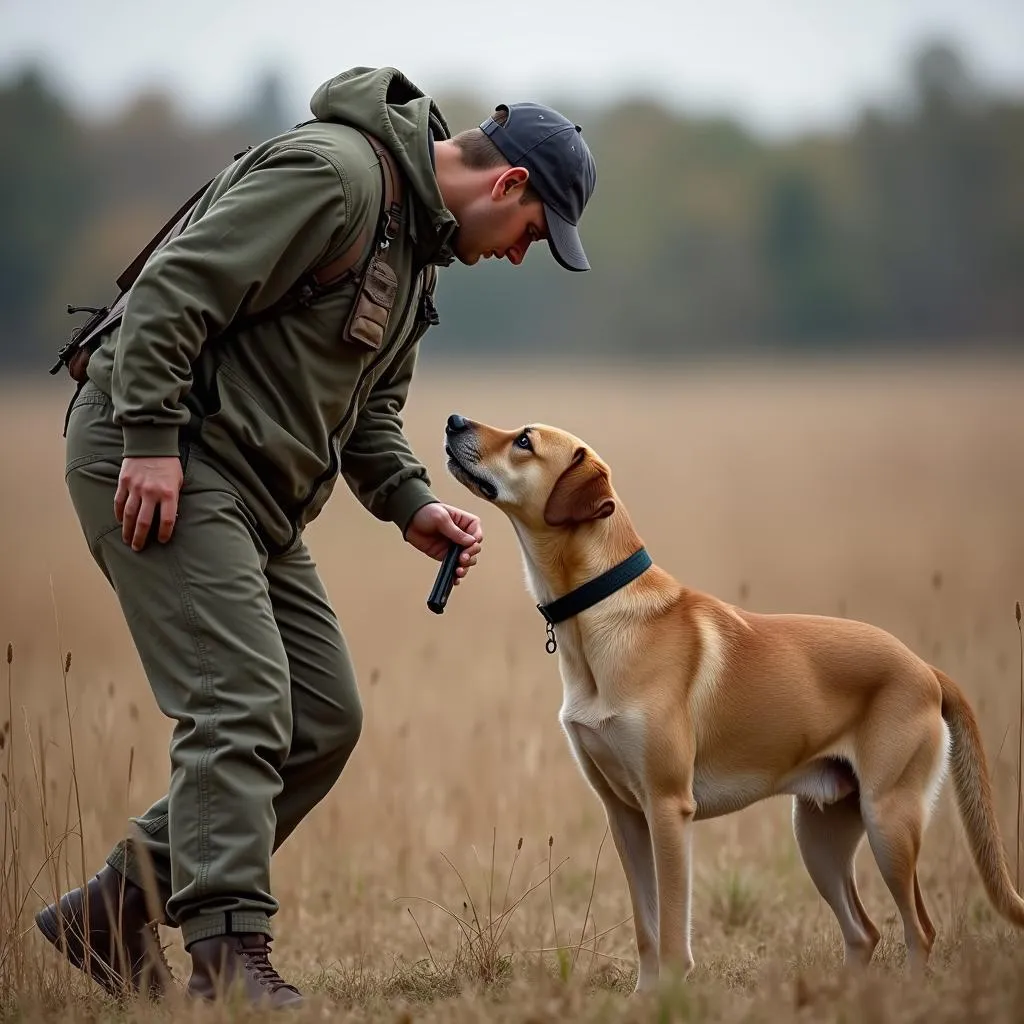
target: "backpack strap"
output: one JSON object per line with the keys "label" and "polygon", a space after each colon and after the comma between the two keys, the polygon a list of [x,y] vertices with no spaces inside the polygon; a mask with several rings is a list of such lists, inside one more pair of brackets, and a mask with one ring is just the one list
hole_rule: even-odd
{"label": "backpack strap", "polygon": [[[401,225],[401,212],[404,199],[404,189],[402,179],[392,154],[378,139],[361,129],[357,129],[370,145],[379,162],[383,179],[381,228],[384,236],[381,246],[386,249],[392,239],[396,237]],[[309,275],[319,288],[329,287],[345,277],[368,252],[368,232],[364,229],[350,245],[337,257],[325,265],[316,269]]]}

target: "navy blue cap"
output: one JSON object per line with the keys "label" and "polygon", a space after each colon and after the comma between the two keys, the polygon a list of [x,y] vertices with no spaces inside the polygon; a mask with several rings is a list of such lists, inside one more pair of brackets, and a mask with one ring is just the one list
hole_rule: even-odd
{"label": "navy blue cap", "polygon": [[573,271],[583,271],[591,269],[578,232],[579,220],[596,184],[596,168],[594,159],[581,133],[581,128],[550,107],[530,102],[498,105],[497,109],[508,111],[504,126],[489,117],[479,125],[511,165],[524,167],[530,174],[529,182],[540,197],[545,209],[549,247],[556,260],[564,267]]}

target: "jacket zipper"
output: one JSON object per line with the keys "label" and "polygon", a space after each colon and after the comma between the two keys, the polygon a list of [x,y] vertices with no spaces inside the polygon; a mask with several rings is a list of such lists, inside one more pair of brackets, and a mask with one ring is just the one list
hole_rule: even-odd
{"label": "jacket zipper", "polygon": [[[316,478],[307,496],[295,509],[291,517],[291,532],[288,542],[279,550],[284,551],[290,549],[297,537],[299,529],[298,522],[304,512],[313,502],[322,486],[340,472],[340,468],[335,439],[351,419],[359,392],[364,381],[383,360],[387,353],[387,347],[382,343],[381,350],[360,375],[353,390],[350,402],[343,416],[328,436],[330,455],[328,468]],[[403,309],[400,323],[404,323],[417,290],[417,284],[422,280],[422,271],[416,275]],[[406,340],[394,357],[396,361],[401,361],[412,342]],[[409,330],[410,339],[414,333],[414,330]]]}

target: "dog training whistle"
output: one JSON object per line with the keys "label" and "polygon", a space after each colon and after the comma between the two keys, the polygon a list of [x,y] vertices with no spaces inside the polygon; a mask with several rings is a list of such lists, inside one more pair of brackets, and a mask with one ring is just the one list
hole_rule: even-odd
{"label": "dog training whistle", "polygon": [[443,614],[449,596],[455,580],[455,573],[462,548],[458,543],[452,542],[446,555],[439,569],[432,589],[427,600],[427,607],[436,614]]}

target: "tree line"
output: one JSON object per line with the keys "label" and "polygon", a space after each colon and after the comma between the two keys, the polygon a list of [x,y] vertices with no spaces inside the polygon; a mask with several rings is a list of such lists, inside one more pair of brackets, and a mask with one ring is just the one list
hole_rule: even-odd
{"label": "tree line", "polygon": [[[920,50],[906,69],[907,99],[889,108],[864,108],[849,129],[770,142],[732,118],[689,117],[651,100],[630,99],[580,113],[568,102],[598,160],[598,184],[581,229],[594,270],[582,275],[565,274],[536,246],[520,268],[454,265],[442,273],[437,296],[442,323],[427,336],[430,355],[541,352],[634,360],[725,355],[761,350],[815,352],[1024,348],[1024,101],[982,90],[955,49],[936,44]],[[306,110],[286,111],[277,80],[269,75],[247,106],[222,123],[199,125],[180,116],[170,95],[141,93],[119,115],[102,120],[78,115],[38,68],[28,67],[0,86],[0,365],[43,373],[74,323],[65,305],[102,304],[114,298],[113,279],[182,200],[244,147],[309,116]],[[490,107],[479,97],[437,96],[455,131],[479,122]]]}

